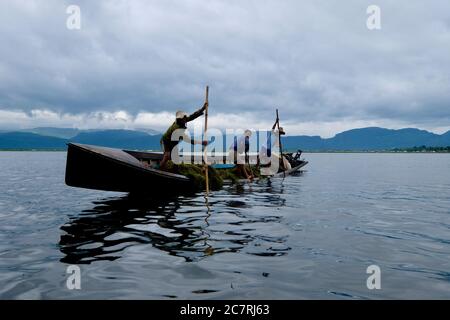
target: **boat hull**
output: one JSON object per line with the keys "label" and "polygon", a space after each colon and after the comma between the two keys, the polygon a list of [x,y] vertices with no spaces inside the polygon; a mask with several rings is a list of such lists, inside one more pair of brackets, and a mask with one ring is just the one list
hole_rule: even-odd
{"label": "boat hull", "polygon": [[158,170],[146,168],[136,159],[132,157],[124,151],[118,149],[106,148],[70,143],[68,147],[65,181],[67,185],[74,187],[108,191],[143,193],[190,192],[192,186],[188,178],[180,175],[173,174]]}
{"label": "boat hull", "polygon": [[[162,154],[158,153],[131,151],[73,143],[69,143],[67,157],[65,181],[67,185],[74,187],[106,191],[125,192],[140,194],[159,194],[163,195],[172,194],[180,194],[193,193],[197,191],[195,184],[185,176],[155,169],[143,163],[159,162],[162,158]],[[269,176],[266,178],[283,178],[295,173],[308,163],[307,161],[299,160],[293,163],[292,169]]]}

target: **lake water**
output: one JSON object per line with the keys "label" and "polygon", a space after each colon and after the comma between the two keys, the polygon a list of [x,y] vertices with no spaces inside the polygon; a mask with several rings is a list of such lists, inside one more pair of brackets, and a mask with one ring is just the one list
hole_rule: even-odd
{"label": "lake water", "polygon": [[[450,154],[305,154],[309,163],[302,174],[289,178],[227,187],[211,194],[209,212],[202,196],[161,199],[133,199],[124,194],[93,191],[67,187],[64,182],[66,152],[0,152],[0,297],[4,299],[105,298],[169,299],[176,298],[211,299],[247,298],[264,299],[311,299],[450,298]],[[81,270],[81,290],[69,290],[66,285],[68,265],[77,264]],[[381,269],[381,290],[368,290],[366,267],[375,264]]]}

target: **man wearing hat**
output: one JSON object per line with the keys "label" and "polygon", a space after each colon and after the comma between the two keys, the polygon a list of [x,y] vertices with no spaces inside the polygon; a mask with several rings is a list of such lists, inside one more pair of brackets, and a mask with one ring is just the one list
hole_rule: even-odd
{"label": "man wearing hat", "polygon": [[[253,173],[250,166],[247,171],[245,164],[249,164],[249,158],[248,154],[250,147],[250,138],[252,134],[252,130],[246,129],[243,135],[238,139],[235,135],[233,145],[230,146],[230,154],[234,161],[236,165],[238,170],[242,176],[249,180],[253,180],[254,178]],[[239,154],[244,154],[243,164],[240,158],[238,162]]]}
{"label": "man wearing hat", "polygon": [[[276,121],[272,128],[272,131],[267,140],[267,156],[270,157],[271,157],[272,145],[271,137],[273,136],[277,137],[277,132],[276,127],[277,123]],[[280,136],[285,134],[283,127],[279,127],[278,133]],[[279,141],[277,140],[275,141],[274,142],[274,146],[279,147]]]}
{"label": "man wearing hat", "polygon": [[[163,158],[160,164],[160,169],[165,169],[168,160],[170,160],[171,154],[171,150],[178,145],[179,141],[172,141],[172,135],[175,131],[180,129],[184,131],[187,129],[187,123],[201,116],[208,105],[206,101],[202,108],[201,108],[190,115],[183,111],[176,111],[176,120],[168,129],[164,134],[161,139],[161,144],[163,145],[163,149],[164,153]],[[183,140],[192,144],[201,144],[205,146],[209,143],[206,141],[199,141],[192,139],[188,137],[184,137]]]}
{"label": "man wearing hat", "polygon": [[[277,121],[273,126],[270,134],[267,139],[266,147],[262,146],[259,155],[259,159],[267,158],[267,157],[272,159],[272,149],[274,148],[279,151],[280,146],[277,138],[273,142],[271,138],[280,136],[285,135],[285,131],[284,131],[283,127],[279,127],[279,130],[276,129]],[[291,165],[284,155],[281,160],[280,155],[274,154],[274,158],[278,159],[279,165],[279,170],[285,171],[291,169]],[[260,166],[267,168],[271,166],[270,162]],[[271,172],[272,175],[277,172]]]}

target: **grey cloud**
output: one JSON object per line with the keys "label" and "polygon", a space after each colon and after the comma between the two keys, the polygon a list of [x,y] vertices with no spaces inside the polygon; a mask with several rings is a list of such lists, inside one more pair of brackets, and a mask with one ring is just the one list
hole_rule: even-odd
{"label": "grey cloud", "polygon": [[[382,31],[369,31],[366,27],[366,8],[372,1],[319,2],[313,1],[128,1],[73,1],[38,0],[1,2],[0,7],[0,39],[2,46],[0,53],[0,109],[19,110],[46,109],[74,114],[99,110],[114,111],[125,110],[135,115],[138,111],[156,112],[195,107],[202,103],[205,83],[211,85],[211,100],[215,112],[254,112],[263,118],[272,117],[274,108],[279,107],[290,121],[338,121],[342,119],[367,120],[388,119],[414,123],[423,122],[445,124],[450,120],[450,5],[447,0],[416,3],[405,1],[375,1],[382,8]],[[82,30],[67,31],[65,10],[68,4],[79,4],[82,11]]]}

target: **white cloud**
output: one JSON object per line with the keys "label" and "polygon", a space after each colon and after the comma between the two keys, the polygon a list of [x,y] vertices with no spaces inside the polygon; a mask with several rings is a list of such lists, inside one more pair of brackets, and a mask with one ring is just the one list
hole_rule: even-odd
{"label": "white cloud", "polygon": [[[84,129],[126,129],[133,130],[152,129],[163,133],[174,120],[175,115],[167,112],[154,113],[146,112],[140,112],[135,117],[125,111],[110,112],[100,111],[89,113],[83,113],[75,115],[36,109],[31,112],[0,110],[0,128],[12,130],[45,127],[75,128]],[[382,126],[393,129],[398,129],[408,126],[408,123],[397,122],[386,119],[370,121],[352,120],[322,122],[318,121],[314,122],[307,121],[298,123],[288,119],[281,119],[281,125],[288,135],[319,135],[325,138],[331,137],[340,132],[355,128],[377,126]],[[270,130],[275,120],[266,120],[253,113],[233,114],[220,113],[208,116],[208,129],[233,130],[243,130],[247,129],[262,130]],[[198,135],[203,129],[204,117],[200,117],[189,124],[189,128]],[[413,126],[439,133],[443,133],[450,130],[450,126],[436,127],[417,124]]]}
{"label": "white cloud", "polygon": [[[82,15],[82,30],[72,31],[66,29],[66,7],[74,1],[44,0],[0,1],[0,40],[3,44],[0,53],[0,110],[25,111],[29,116],[24,118],[22,112],[10,121],[0,120],[1,127],[14,123],[20,127],[41,123],[59,123],[69,126],[73,123],[82,126],[128,126],[149,124],[160,131],[170,119],[170,115],[177,109],[192,109],[202,104],[205,84],[211,85],[212,121],[231,126],[242,125],[256,127],[271,124],[275,107],[279,108],[291,131],[330,135],[339,130],[367,124],[386,126],[416,126],[437,130],[448,127],[450,120],[450,7],[448,0],[421,2],[378,0],[382,17],[382,31],[369,31],[366,27],[366,9],[371,1],[349,0],[344,2],[228,0],[203,1],[179,0],[156,1],[138,0],[96,1],[78,0]],[[33,115],[38,110],[45,113]]]}

